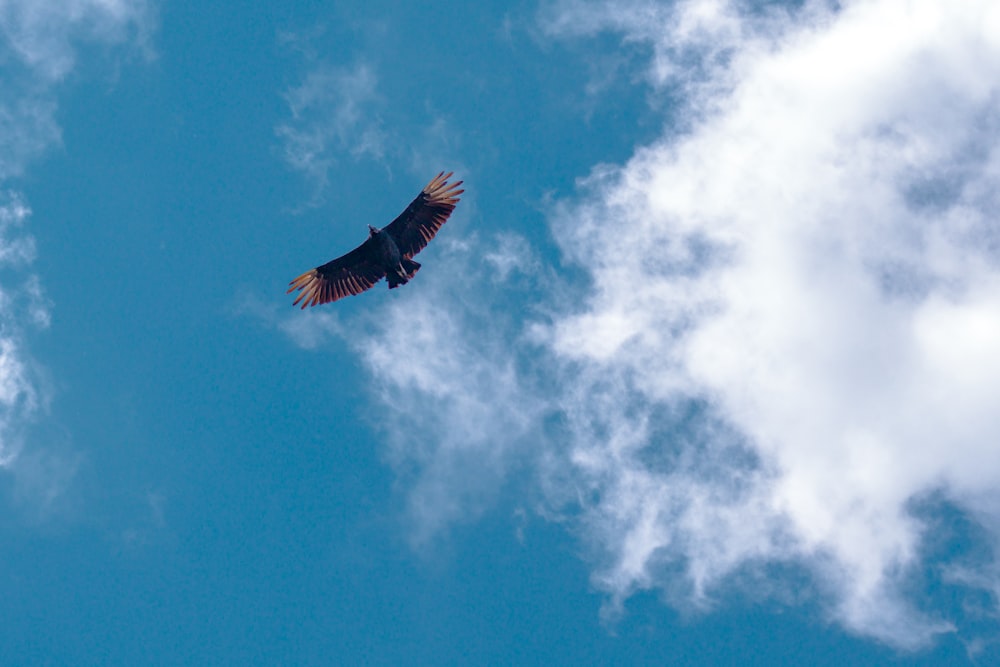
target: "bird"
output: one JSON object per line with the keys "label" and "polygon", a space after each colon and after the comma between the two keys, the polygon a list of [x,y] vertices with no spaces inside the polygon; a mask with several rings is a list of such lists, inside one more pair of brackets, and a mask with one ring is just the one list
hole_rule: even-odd
{"label": "bird", "polygon": [[422,190],[400,215],[383,228],[378,228],[368,225],[369,235],[366,241],[346,254],[308,271],[291,281],[287,292],[300,291],[292,305],[300,304],[302,308],[333,302],[350,295],[357,295],[371,288],[386,276],[389,290],[407,284],[422,266],[412,258],[424,248],[448,219],[465,190],[458,189],[464,181],[448,182],[454,172],[440,172]]}

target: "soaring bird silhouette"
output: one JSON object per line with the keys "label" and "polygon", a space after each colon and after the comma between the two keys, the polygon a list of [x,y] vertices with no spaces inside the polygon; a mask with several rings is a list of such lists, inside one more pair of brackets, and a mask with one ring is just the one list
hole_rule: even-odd
{"label": "soaring bird silhouette", "polygon": [[427,184],[419,194],[397,218],[380,230],[368,224],[369,236],[365,242],[343,256],[308,271],[293,280],[287,292],[300,291],[292,305],[302,303],[301,308],[332,302],[349,295],[356,295],[373,287],[381,278],[386,277],[390,289],[406,284],[422,266],[411,258],[422,250],[447,220],[464,190],[458,189],[462,181],[449,184],[447,180],[454,172],[442,172]]}

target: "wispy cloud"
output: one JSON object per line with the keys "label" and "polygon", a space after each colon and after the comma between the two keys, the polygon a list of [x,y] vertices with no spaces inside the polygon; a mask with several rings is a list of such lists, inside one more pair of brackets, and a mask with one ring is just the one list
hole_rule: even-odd
{"label": "wispy cloud", "polygon": [[[530,454],[548,404],[522,383],[525,357],[509,345],[520,323],[498,306],[502,293],[521,295],[541,274],[541,268],[524,239],[511,233],[480,242],[437,238],[436,270],[424,267],[419,278],[406,288],[405,299],[397,296],[344,323],[334,313],[315,310],[288,312],[286,303],[281,311],[252,299],[238,309],[288,336],[297,346],[312,350],[333,336],[352,346],[376,380],[371,387],[373,394],[391,408],[380,413],[378,425],[389,440],[388,461],[412,487],[407,494],[407,513],[414,547],[427,547],[454,523],[473,519],[495,502],[512,470],[522,466],[521,459]],[[498,443],[495,435],[502,432],[506,437]],[[384,281],[374,289],[385,290]],[[493,249],[480,255],[486,245]]]}
{"label": "wispy cloud", "polygon": [[[24,349],[26,331],[47,326],[49,319],[48,309],[35,276],[29,274],[19,282],[0,284],[0,465],[8,467],[14,462],[22,448],[25,428],[31,424],[45,407],[47,399],[34,362]],[[31,213],[18,194],[6,192],[0,200],[0,264],[25,269],[34,258],[34,241],[23,229]]]}
{"label": "wispy cloud", "polygon": [[148,56],[152,52],[148,39],[155,26],[155,13],[149,0],[4,0],[0,5],[0,54],[3,75],[0,84],[0,149],[0,180],[19,175],[32,160],[62,138],[56,119],[56,86],[73,70],[81,44],[94,44],[105,47],[127,45],[132,52]]}
{"label": "wispy cloud", "polygon": [[[715,96],[732,86],[737,73],[729,67],[735,53],[767,44],[762,38],[780,36],[790,25],[790,18],[784,4],[764,4],[762,9],[751,12],[747,3],[724,0],[681,0],[677,2],[658,2],[654,0],[621,0],[610,2],[596,2],[585,0],[560,0],[543,5],[539,18],[541,27],[547,36],[563,40],[589,40],[601,34],[618,35],[621,43],[615,58],[628,60],[654,90],[679,89],[683,96],[671,98],[675,103],[680,99],[693,108],[700,104],[714,101]],[[619,63],[612,68],[620,76],[629,76]],[[603,86],[597,81],[591,83],[592,90],[599,91]],[[808,12],[802,9],[798,17],[800,22]]]}
{"label": "wispy cloud", "polygon": [[299,309],[289,310],[287,301],[280,304],[273,301],[264,301],[255,295],[247,293],[243,295],[239,301],[233,304],[232,311],[233,316],[248,316],[266,328],[277,329],[287,336],[299,347],[310,350],[315,349],[332,338],[347,335],[335,311],[304,311]]}
{"label": "wispy cloud", "polygon": [[[851,631],[912,650],[959,623],[937,608],[918,611],[909,594],[924,565],[927,521],[912,508],[930,497],[944,497],[981,526],[991,549],[998,547],[1000,460],[994,453],[1000,421],[994,398],[1000,391],[1000,239],[997,212],[1000,9],[987,0],[806,3],[799,10],[755,13],[735,1],[690,0],[676,3],[560,3],[544,18],[552,34],[585,36],[608,30],[647,50],[649,79],[656,86],[679,80],[689,108],[684,133],[671,129],[624,165],[598,167],[580,186],[580,199],[555,206],[551,220],[565,256],[587,272],[590,287],[558,285],[519,320],[503,307],[506,283],[490,288],[489,277],[514,276],[516,250],[468,268],[466,291],[425,284],[402,308],[390,307],[361,353],[400,424],[388,426],[395,460],[412,462],[413,511],[420,539],[483,510],[519,466],[529,467],[540,511],[572,522],[593,549],[594,583],[607,592],[612,615],[637,590],[658,588],[675,604],[709,608],[746,576],[769,582],[764,591],[782,590],[773,567],[807,571],[831,615]],[[962,571],[965,585],[997,590],[995,564]],[[467,249],[474,259],[494,251],[476,245]]]}
{"label": "wispy cloud", "polygon": [[58,81],[74,68],[80,41],[88,41],[104,45],[129,44],[149,52],[148,38],[155,26],[155,14],[150,0],[4,0],[0,5],[0,28],[5,46],[20,63],[47,81]]}
{"label": "wispy cloud", "polygon": [[469,176],[461,157],[461,130],[449,121],[449,111],[440,109],[433,90],[415,91],[405,105],[396,103],[400,91],[397,84],[394,96],[383,93],[385,71],[373,57],[359,57],[347,62],[319,54],[314,44],[316,35],[325,31],[317,28],[314,34],[280,34],[279,42],[302,57],[302,71],[299,81],[282,92],[288,111],[288,117],[274,126],[281,156],[290,167],[303,175],[313,191],[307,207],[321,206],[325,201],[331,175],[374,165],[392,179],[395,165],[404,165],[422,180],[444,169]]}
{"label": "wispy cloud", "polygon": [[365,64],[342,68],[323,62],[307,73],[302,83],[288,90],[284,95],[292,118],[276,127],[276,133],[283,143],[283,156],[292,167],[303,172],[313,184],[315,201],[321,200],[331,166],[344,157],[355,159],[365,158],[381,162],[386,150],[386,136],[377,113],[379,98],[377,90],[377,77],[372,67]]}
{"label": "wispy cloud", "polygon": [[479,265],[478,248],[455,243],[438,263],[449,271],[425,276],[420,289],[413,289],[406,300],[397,300],[372,317],[365,344],[355,348],[376,380],[375,394],[389,407],[381,424],[390,440],[390,461],[412,487],[408,495],[408,508],[413,528],[411,536],[416,545],[424,546],[453,523],[473,519],[495,502],[509,474],[534,456],[532,449],[549,404],[523,383],[526,358],[510,345],[511,337],[517,336],[516,323],[498,308],[496,300],[482,299],[482,294],[513,288],[510,271],[496,273]]}
{"label": "wispy cloud", "polygon": [[33,500],[35,507],[48,506],[76,470],[76,462],[40,452],[24,453],[28,429],[45,415],[50,392],[39,365],[27,349],[30,334],[49,325],[52,305],[43,288],[43,281],[30,269],[35,256],[35,243],[27,228],[32,213],[25,197],[11,188],[11,180],[21,174],[46,150],[62,138],[56,117],[59,84],[73,71],[82,44],[104,47],[125,46],[134,53],[150,55],[148,37],[155,25],[155,14],[148,0],[0,0],[0,133],[0,235],[0,265],[7,269],[0,287],[0,464],[16,472],[18,493]]}
{"label": "wispy cloud", "polygon": [[16,85],[7,84],[4,88],[12,88],[5,97],[5,101],[0,102],[0,161],[0,180],[20,175],[31,160],[40,155],[50,146],[59,142],[61,138],[61,132],[55,120],[56,105],[53,100],[35,90],[18,90]]}

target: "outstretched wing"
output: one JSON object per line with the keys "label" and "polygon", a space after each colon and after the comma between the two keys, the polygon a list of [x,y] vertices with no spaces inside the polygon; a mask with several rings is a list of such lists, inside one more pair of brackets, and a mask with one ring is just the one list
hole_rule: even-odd
{"label": "outstretched wing", "polygon": [[399,216],[384,228],[392,237],[404,258],[410,258],[420,252],[435,235],[451,214],[459,200],[458,196],[465,191],[457,189],[463,181],[448,184],[447,179],[451,177],[453,172],[446,174],[442,172],[432,180]]}
{"label": "outstretched wing", "polygon": [[292,281],[287,293],[297,290],[301,292],[292,304],[297,305],[302,300],[302,308],[332,302],[349,295],[355,295],[371,288],[387,273],[375,260],[375,245],[369,240],[341,257],[304,273]]}

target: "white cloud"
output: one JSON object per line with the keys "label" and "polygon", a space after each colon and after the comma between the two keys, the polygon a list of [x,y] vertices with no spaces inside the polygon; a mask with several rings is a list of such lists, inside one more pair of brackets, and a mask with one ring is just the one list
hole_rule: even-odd
{"label": "white cloud", "polygon": [[[35,276],[30,275],[19,283],[0,285],[0,466],[9,467],[16,459],[23,445],[24,430],[45,409],[47,398],[33,360],[25,351],[25,330],[48,326],[48,311]],[[24,269],[34,258],[34,241],[22,230],[31,213],[18,194],[7,192],[0,200],[0,264]]]}
{"label": "white cloud", "polygon": [[[832,616],[850,630],[910,650],[953,628],[943,610],[916,610],[907,588],[921,567],[927,527],[912,505],[936,493],[968,514],[998,546],[1000,343],[1000,230],[997,224],[1000,129],[1000,6],[989,0],[874,0],[836,3],[808,2],[800,10],[758,12],[721,0],[690,0],[676,3],[562,3],[545,18],[550,31],[560,36],[616,32],[651,55],[648,71],[653,85],[679,85],[688,97],[687,127],[637,151],[625,166],[601,166],[581,185],[582,199],[557,208],[552,221],[566,256],[585,268],[593,282],[580,306],[563,300],[559,287],[539,308],[556,314],[523,328],[496,326],[486,303],[448,292],[391,313],[365,357],[401,424],[393,431],[395,453],[418,464],[413,496],[427,512],[423,535],[481,508],[489,493],[467,503],[469,489],[497,489],[506,468],[533,461],[549,513],[567,508],[594,550],[594,583],[609,593],[612,612],[638,589],[660,588],[673,603],[710,607],[727,585],[777,565],[808,569]],[[997,590],[995,565],[981,571],[985,587]],[[508,253],[491,265],[502,272]]]}
{"label": "white cloud", "polygon": [[62,78],[74,68],[78,42],[87,41],[110,45],[128,42],[148,49],[147,39],[153,26],[153,10],[149,0],[0,0],[0,29],[5,47],[37,76],[53,82]]}
{"label": "white cloud", "polygon": [[292,167],[305,173],[313,183],[318,199],[326,186],[329,169],[343,155],[350,155],[353,159],[366,158],[382,161],[386,148],[386,138],[375,110],[379,102],[376,74],[370,66],[363,64],[348,68],[341,68],[322,62],[309,72],[301,84],[288,90],[285,95],[292,118],[277,127],[276,132],[283,141],[283,155]]}
{"label": "white cloud", "polygon": [[30,271],[36,253],[34,240],[25,229],[32,212],[21,194],[10,189],[9,180],[22,174],[32,161],[62,138],[56,119],[58,86],[73,70],[81,45],[112,47],[126,44],[148,54],[147,37],[153,26],[154,15],[148,0],[0,0],[0,145],[0,222],[0,267],[6,269],[0,287],[0,466],[15,471],[19,493],[43,508],[49,506],[76,470],[76,463],[54,454],[39,451],[23,452],[28,430],[46,412],[49,395],[43,372],[29,351],[30,334],[49,325],[52,305],[45,294],[40,278]]}
{"label": "white cloud", "polygon": [[[600,171],[583,186],[590,196],[559,224],[570,254],[589,267],[596,284],[584,310],[556,321],[549,331],[552,349],[566,360],[609,368],[629,379],[631,394],[651,406],[698,398],[759,456],[761,473],[733,498],[731,484],[665,475],[651,475],[633,455],[601,468],[614,489],[627,482],[629,495],[604,499],[589,511],[617,519],[600,539],[615,557],[599,578],[615,596],[639,587],[667,585],[648,574],[661,558],[684,558],[688,577],[698,586],[720,582],[740,566],[759,559],[809,562],[837,595],[835,614],[849,629],[913,648],[949,625],[915,615],[899,592],[906,575],[916,566],[922,526],[906,509],[909,501],[937,488],[960,500],[992,494],[1000,479],[995,451],[1000,415],[991,404],[1000,374],[1000,260],[995,196],[1000,25],[1000,10],[986,2],[850,2],[820,23],[778,33],[751,33],[731,56],[724,78],[737,74],[727,87],[699,88],[696,94],[714,97],[688,134],[642,149],[625,167]],[[675,11],[697,13],[723,3],[688,1]],[[677,447],[669,437],[640,439],[636,447]],[[585,436],[573,448],[605,450],[613,445]],[[708,13],[728,34],[733,12]],[[660,37],[636,36],[669,44],[675,34],[665,25]],[[625,426],[630,416],[612,411],[605,419]]]}
{"label": "white cloud", "polygon": [[56,109],[55,88],[74,68],[81,44],[108,46],[129,45],[145,55],[149,53],[148,37],[155,23],[155,14],[148,0],[0,0],[0,66],[3,74],[0,86],[0,180],[20,175],[29,162],[62,138],[55,116]]}
{"label": "white cloud", "polygon": [[469,173],[461,157],[462,132],[449,119],[449,110],[439,108],[433,89],[418,91],[408,104],[400,106],[384,95],[377,61],[361,58],[350,64],[335,63],[319,54],[314,46],[315,37],[325,31],[320,27],[311,34],[280,34],[279,42],[301,55],[304,63],[301,81],[285,90],[282,95],[288,106],[288,118],[274,126],[281,156],[290,167],[303,175],[313,190],[306,207],[323,205],[332,173],[375,165],[383,170],[388,180],[393,178],[395,165],[405,165],[406,169],[424,180],[443,170],[463,174]]}
{"label": "white cloud", "polygon": [[28,162],[42,153],[50,146],[60,141],[61,133],[55,119],[56,103],[32,91],[6,91],[10,86],[2,86],[8,94],[0,104],[0,180],[20,175]]}
{"label": "white cloud", "polygon": [[[390,436],[390,461],[406,479],[415,468],[419,473],[408,496],[408,513],[413,522],[412,540],[421,547],[452,523],[477,516],[494,502],[519,454],[530,452],[528,436],[537,428],[538,418],[546,404],[521,390],[516,360],[503,345],[503,324],[492,319],[492,314],[473,305],[462,313],[462,320],[425,291],[392,304],[380,313],[374,332],[375,337],[357,350],[379,382],[376,391],[389,410],[382,411],[380,424]],[[504,446],[493,447],[497,433],[504,433]],[[466,318],[477,318],[474,327]]]}
{"label": "white cloud", "polygon": [[251,294],[245,294],[233,307],[233,315],[238,316],[249,316],[267,328],[277,329],[287,336],[299,347],[309,350],[315,349],[334,337],[345,337],[346,333],[335,311],[302,310],[297,308],[289,312],[287,299],[284,303],[266,302]]}
{"label": "white cloud", "polygon": [[[374,421],[389,438],[388,460],[411,487],[407,493],[406,514],[413,527],[409,537],[416,548],[426,547],[453,523],[476,517],[495,502],[509,473],[531,458],[543,415],[550,407],[535,390],[528,391],[521,379],[525,358],[508,345],[519,323],[496,307],[496,299],[483,299],[484,291],[494,294],[525,289],[517,279],[529,274],[536,281],[541,267],[523,238],[505,233],[485,242],[493,251],[479,257],[479,241],[450,239],[453,218],[434,242],[436,256],[412,283],[381,298],[372,293],[360,298],[373,299],[372,310],[343,323],[333,312],[314,309],[290,312],[249,300],[237,309],[280,331],[303,349],[314,349],[333,336],[352,346],[376,380],[370,388],[386,407]],[[496,443],[496,433],[504,433],[503,442]],[[386,290],[383,281],[373,290]]]}
{"label": "white cloud", "polygon": [[516,273],[530,274],[537,274],[541,268],[540,262],[525,238],[515,234],[501,232],[494,237],[490,248],[483,251],[482,260],[490,269],[490,274],[495,282],[504,283]]}

